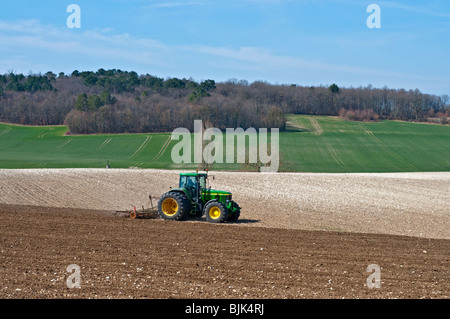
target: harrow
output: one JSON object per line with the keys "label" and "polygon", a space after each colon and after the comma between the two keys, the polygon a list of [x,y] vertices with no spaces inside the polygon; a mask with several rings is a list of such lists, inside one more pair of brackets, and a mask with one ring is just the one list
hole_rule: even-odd
{"label": "harrow", "polygon": [[153,196],[149,195],[149,201],[150,207],[146,208],[143,205],[141,209],[137,209],[135,205],[130,205],[134,208],[132,210],[118,211],[116,211],[116,214],[125,215],[132,219],[154,219],[158,218],[158,213],[157,209],[153,205],[152,197]]}

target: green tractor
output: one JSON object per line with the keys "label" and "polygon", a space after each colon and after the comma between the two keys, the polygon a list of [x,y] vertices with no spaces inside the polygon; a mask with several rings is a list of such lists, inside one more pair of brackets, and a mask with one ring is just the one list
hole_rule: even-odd
{"label": "green tractor", "polygon": [[216,190],[207,187],[208,172],[197,172],[193,173],[180,173],[179,185],[178,188],[174,188],[162,195],[158,201],[158,214],[162,219],[169,220],[181,220],[185,219],[189,216],[199,216],[204,215],[207,221],[214,223],[231,222],[237,221],[240,215],[240,208],[238,204],[232,200],[232,193],[224,191]]}

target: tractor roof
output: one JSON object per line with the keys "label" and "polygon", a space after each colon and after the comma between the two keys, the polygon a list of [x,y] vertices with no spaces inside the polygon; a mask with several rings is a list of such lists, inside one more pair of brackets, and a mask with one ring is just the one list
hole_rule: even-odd
{"label": "tractor roof", "polygon": [[207,173],[195,172],[191,172],[187,173],[180,173],[180,176],[207,176]]}

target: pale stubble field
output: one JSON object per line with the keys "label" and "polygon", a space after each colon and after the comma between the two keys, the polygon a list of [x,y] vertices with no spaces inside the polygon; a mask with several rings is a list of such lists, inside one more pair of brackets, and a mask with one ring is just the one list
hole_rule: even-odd
{"label": "pale stubble field", "polygon": [[[238,224],[243,226],[331,231],[386,234],[443,239],[450,239],[450,173],[401,173],[339,174],[219,172],[211,171],[209,181],[212,188],[231,191],[234,199],[242,208],[241,218]],[[178,184],[179,171],[142,169],[26,169],[22,170],[0,170],[0,203],[4,204],[75,208],[116,211],[151,205],[148,196],[152,195],[154,206],[162,194]]]}

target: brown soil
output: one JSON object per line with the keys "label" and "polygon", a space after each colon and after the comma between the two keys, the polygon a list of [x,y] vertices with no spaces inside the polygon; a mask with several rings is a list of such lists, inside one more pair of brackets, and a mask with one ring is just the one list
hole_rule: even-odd
{"label": "brown soil", "polygon": [[[159,220],[135,220],[118,216],[108,211],[96,211],[73,208],[56,208],[0,204],[0,298],[257,298],[448,298],[450,290],[449,276],[450,241],[446,239],[430,239],[391,235],[333,232],[257,227],[251,227],[251,220],[244,218],[240,223],[216,225],[198,221],[170,222]],[[381,288],[368,289],[366,282],[370,274],[366,269],[371,263],[381,266]],[[66,268],[73,263],[80,267],[81,288],[68,289],[66,282],[70,274]]]}
{"label": "brown soil", "polygon": [[[132,205],[149,207],[148,195],[153,194],[154,206],[158,197],[177,183],[179,172],[159,170],[65,169],[61,170],[42,169],[38,170],[0,170],[0,298],[300,298],[449,298],[450,219],[448,204],[450,200],[450,173],[358,174],[289,174],[214,172],[216,179],[210,182],[214,188],[232,191],[233,197],[242,207],[241,219],[235,224],[212,225],[202,221],[170,222],[159,220],[135,220],[123,217],[114,211],[131,209]],[[366,282],[370,274],[366,268],[373,263],[381,267],[381,289],[368,289]],[[66,267],[77,264],[81,271],[81,288],[68,289],[66,282],[70,275]]]}
{"label": "brown soil", "polygon": [[[270,173],[210,172],[216,179],[210,181],[213,188],[231,191],[234,199],[242,208],[242,219],[248,221],[247,226],[274,228],[386,234],[441,239],[450,239],[450,212],[448,208],[450,200],[450,173],[343,174]],[[149,193],[153,196],[155,205],[158,197],[178,183],[178,171],[127,169],[54,169],[0,170],[0,202],[5,204],[109,210],[122,210],[131,209],[133,204],[140,208],[149,206]]]}

